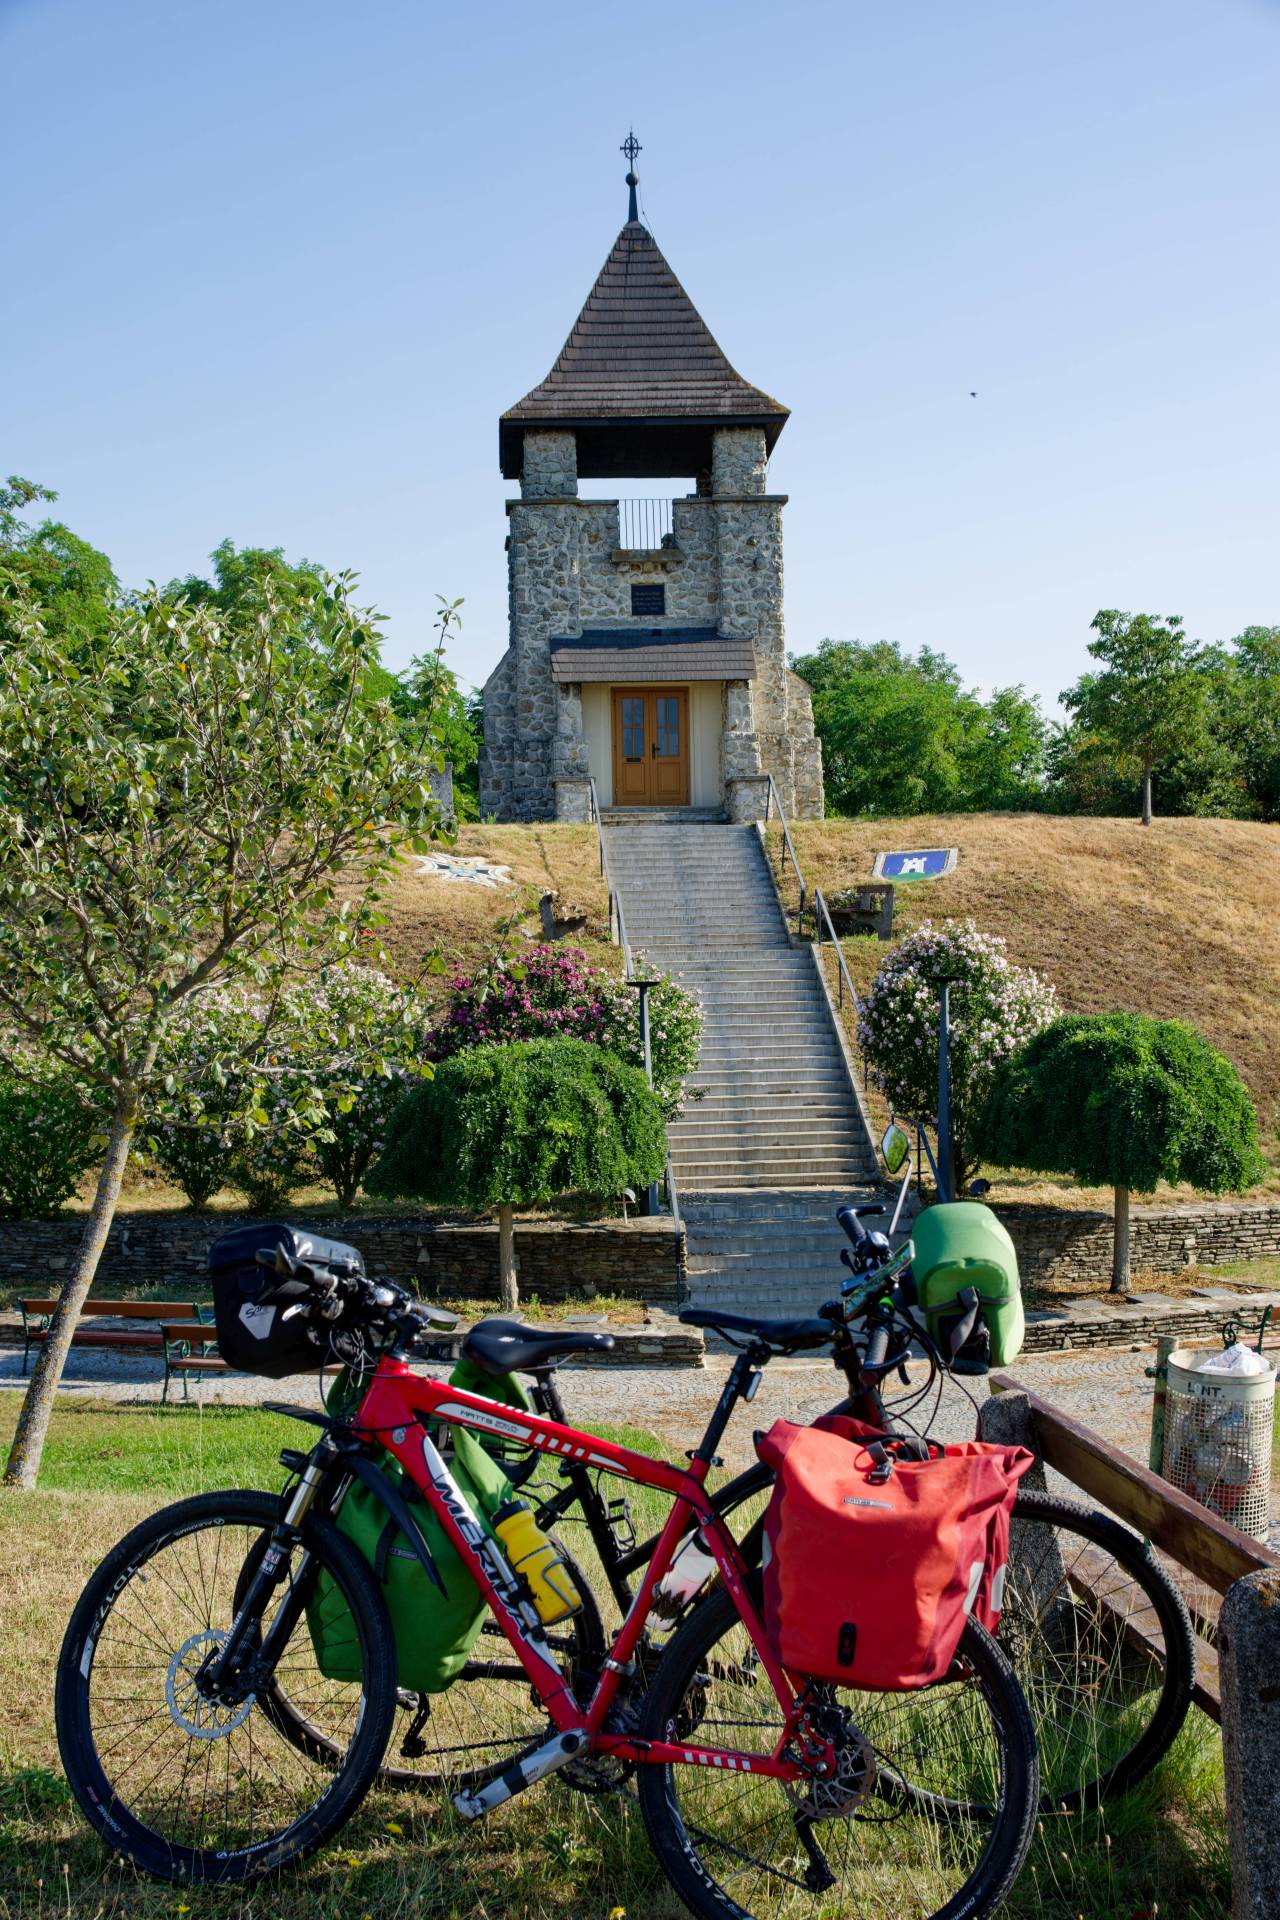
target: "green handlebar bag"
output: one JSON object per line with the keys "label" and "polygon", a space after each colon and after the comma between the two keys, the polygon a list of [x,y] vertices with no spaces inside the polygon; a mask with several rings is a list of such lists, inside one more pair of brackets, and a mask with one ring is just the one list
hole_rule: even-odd
{"label": "green handlebar bag", "polygon": [[[986,1205],[971,1200],[937,1204],[922,1211],[912,1226],[913,1270],[918,1301],[928,1328],[944,1357],[951,1357],[952,1335],[970,1315],[975,1294],[978,1317],[990,1336],[989,1364],[1003,1366],[1015,1359],[1024,1344],[1025,1324],[1016,1253],[1006,1228]],[[985,1371],[985,1361],[974,1368],[958,1365],[956,1371]]]}
{"label": "green handlebar bag", "polygon": [[[408,1506],[443,1584],[443,1592],[432,1582],[415,1549],[373,1491],[360,1481],[350,1482],[335,1521],[374,1570],[390,1613],[397,1653],[398,1685],[409,1692],[433,1694],[445,1691],[463,1669],[482,1628],[487,1609],[484,1598],[421,1492],[397,1461],[384,1452],[376,1463]],[[319,1669],[328,1679],[354,1681],[361,1679],[359,1651],[347,1604],[331,1578],[322,1570],[305,1614]],[[450,1425],[432,1436],[449,1444],[452,1476],[484,1526],[514,1491],[501,1465],[474,1431]],[[528,1398],[514,1375],[498,1379],[482,1375],[460,1360],[450,1377],[451,1385],[527,1410]],[[331,1408],[350,1401],[346,1376],[339,1376],[328,1396]]]}

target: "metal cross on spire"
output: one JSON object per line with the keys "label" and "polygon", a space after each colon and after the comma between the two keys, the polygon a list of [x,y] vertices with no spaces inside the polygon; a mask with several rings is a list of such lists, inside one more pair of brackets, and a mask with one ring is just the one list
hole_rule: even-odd
{"label": "metal cross on spire", "polygon": [[634,130],[630,129],[627,137],[619,149],[628,157],[629,169],[626,180],[629,190],[629,222],[637,222],[639,218],[637,199],[638,176],[635,171],[635,160],[642,147],[634,135]]}

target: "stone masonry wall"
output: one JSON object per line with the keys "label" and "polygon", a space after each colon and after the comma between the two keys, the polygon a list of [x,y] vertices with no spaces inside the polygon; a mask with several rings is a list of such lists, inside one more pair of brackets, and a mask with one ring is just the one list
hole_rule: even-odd
{"label": "stone masonry wall", "polygon": [[[580,695],[559,693],[550,673],[549,640],[597,627],[630,633],[653,626],[709,628],[752,640],[758,676],[727,690],[722,760],[726,802],[734,819],[755,819],[763,813],[767,773],[774,776],[784,808],[792,817],[822,817],[823,799],[820,745],[814,737],[809,692],[785,664],[781,497],[768,495],[766,439],[760,429],[723,428],[713,434],[712,497],[693,495],[673,502],[674,548],[621,558],[618,502],[579,499],[574,434],[533,430],[525,433],[521,498],[508,504],[510,646],[485,686],[485,742],[481,758],[481,809],[505,819],[585,818],[588,753],[581,731]],[[666,612],[637,621],[630,613],[630,587],[644,582],[664,585]]]}
{"label": "stone masonry wall", "polygon": [[[554,1221],[517,1222],[515,1238],[520,1287],[526,1303],[605,1293],[653,1301],[674,1301],[685,1272],[685,1233],[663,1217],[583,1224]],[[401,1281],[426,1298],[497,1298],[497,1226],[444,1224],[398,1217],[379,1218],[317,1213],[294,1216],[294,1223],[357,1245],[371,1274]],[[145,1213],[119,1216],[112,1228],[95,1283],[95,1294],[109,1299],[115,1290],[138,1292],[162,1285],[204,1287],[206,1251],[214,1237],[256,1216]],[[42,1296],[56,1287],[72,1261],[84,1222],[71,1218],[57,1221],[6,1223],[0,1253],[0,1282],[26,1296]]]}
{"label": "stone masonry wall", "polygon": [[[1131,1209],[1131,1262],[1134,1273],[1175,1274],[1190,1266],[1210,1266],[1280,1255],[1280,1205],[1212,1203],[1200,1207],[1136,1208]],[[1109,1214],[1012,1204],[994,1207],[1015,1243],[1023,1285],[1059,1280],[1105,1282],[1110,1279],[1112,1255],[1112,1222]]]}

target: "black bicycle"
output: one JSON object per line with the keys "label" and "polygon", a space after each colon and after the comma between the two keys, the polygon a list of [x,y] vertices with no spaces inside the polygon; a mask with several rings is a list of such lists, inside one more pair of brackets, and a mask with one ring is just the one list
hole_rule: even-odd
{"label": "black bicycle", "polygon": [[[1000,1639],[1014,1664],[1037,1726],[1044,1811],[1074,1811],[1126,1793],[1166,1754],[1190,1710],[1195,1642],[1186,1604],[1146,1542],[1118,1522],[1078,1502],[1029,1487],[1022,1481],[1016,1500]],[[940,1399],[946,1362],[911,1312],[915,1296],[908,1258],[892,1256],[887,1235],[865,1229],[861,1218],[883,1209],[841,1208],[839,1217],[852,1243],[843,1298],[819,1309],[847,1394],[831,1409],[896,1433]],[[500,1632],[489,1623],[460,1677],[444,1695],[402,1693],[381,1777],[389,1785],[430,1789],[487,1776],[527,1745],[542,1724],[539,1706]],[[581,1463],[510,1447],[502,1462],[546,1533],[572,1527],[587,1534],[601,1577],[595,1583],[562,1544],[587,1605],[554,1638],[567,1673],[588,1676],[606,1656],[606,1633],[594,1587],[601,1583],[624,1618],[658,1536],[638,1538],[629,1502],[602,1486],[600,1473]],[[488,1341],[483,1322],[462,1344],[469,1361],[508,1390],[511,1372],[527,1374],[534,1411],[569,1425],[554,1362],[592,1343],[593,1336],[505,1326],[502,1341]],[[715,1491],[713,1505],[731,1524],[749,1564],[758,1565],[771,1473],[758,1463]],[[766,1321],[690,1307],[679,1316],[745,1350],[763,1339],[773,1351],[790,1347],[795,1336],[811,1351],[813,1321]],[[674,1629],[714,1579],[714,1566],[695,1538],[690,1538],[663,1585],[657,1618]],[[586,1792],[616,1787],[624,1770],[598,1759],[564,1771],[567,1781]],[[847,1316],[848,1295],[858,1288],[872,1295],[855,1336]],[[928,1368],[923,1383],[911,1381],[905,1362],[913,1345],[923,1348]],[[649,1632],[636,1655],[642,1668],[653,1665],[666,1639]],[[895,1375],[908,1390],[887,1402],[883,1387]]]}

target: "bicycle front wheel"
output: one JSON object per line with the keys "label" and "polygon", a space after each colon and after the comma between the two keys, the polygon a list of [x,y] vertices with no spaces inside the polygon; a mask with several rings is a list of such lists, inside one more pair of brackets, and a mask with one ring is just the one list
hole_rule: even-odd
{"label": "bicycle front wheel", "polygon": [[[313,1514],[304,1523],[300,1545],[281,1564],[268,1607],[250,1642],[256,1652],[277,1620],[285,1637],[272,1676],[256,1675],[257,1688],[210,1688],[205,1674],[237,1617],[241,1570],[262,1560],[281,1509],[277,1496],[225,1490],[180,1502],[151,1517],[123,1539],[93,1574],[73,1613],[63,1642],[56,1683],[56,1723],[63,1765],[83,1813],[114,1850],[157,1878],[208,1884],[243,1881],[292,1863],[324,1843],[355,1810],[376,1776],[395,1710],[394,1642],[385,1605],[366,1563],[325,1517]],[[277,1682],[306,1703],[310,1723],[322,1729],[331,1758],[320,1764],[282,1734],[272,1695]],[[332,1583],[325,1599],[327,1647],[340,1650],[341,1679],[320,1670],[307,1626],[305,1604],[322,1570]]]}
{"label": "bicycle front wheel", "polygon": [[[1032,1723],[1009,1663],[990,1636],[970,1622],[951,1671],[939,1684],[910,1693],[871,1693],[813,1681],[819,1724],[836,1747],[840,1771],[833,1777],[792,1784],[726,1767],[653,1764],[639,1769],[639,1795],[650,1842],[670,1881],[691,1911],[707,1920],[827,1920],[838,1914],[873,1920],[972,1920],[993,1910],[1015,1879],[1029,1847],[1038,1800],[1038,1774]],[[746,1755],[771,1755],[782,1734],[782,1711],[730,1595],[713,1593],[681,1626],[660,1663],[645,1705],[641,1734],[652,1740],[689,1741]]]}

